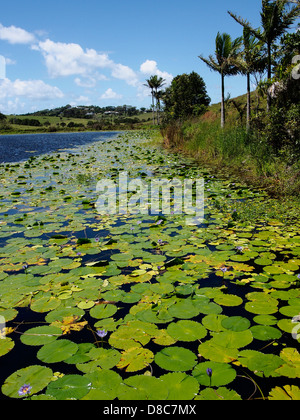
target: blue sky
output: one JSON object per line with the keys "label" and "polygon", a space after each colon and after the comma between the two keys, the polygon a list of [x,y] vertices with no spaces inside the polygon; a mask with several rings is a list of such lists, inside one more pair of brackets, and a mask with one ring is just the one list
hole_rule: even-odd
{"label": "blue sky", "polygon": [[[69,104],[74,105],[97,105],[101,106],[126,104],[138,107],[149,107],[151,103],[149,92],[143,85],[149,76],[156,74],[165,78],[169,84],[176,75],[195,71],[202,76],[207,86],[208,93],[214,103],[220,101],[220,84],[219,75],[211,72],[198,57],[199,53],[206,56],[214,52],[217,31],[230,33],[232,37],[241,36],[242,28],[226,12],[230,10],[247,19],[257,28],[260,23],[261,0],[184,0],[104,0],[43,0],[16,0],[3,4],[1,8],[0,25],[0,55],[5,58],[5,75],[0,61],[0,112],[17,114]],[[232,97],[245,93],[246,82],[244,77],[232,77],[226,79],[226,92],[230,92]]]}

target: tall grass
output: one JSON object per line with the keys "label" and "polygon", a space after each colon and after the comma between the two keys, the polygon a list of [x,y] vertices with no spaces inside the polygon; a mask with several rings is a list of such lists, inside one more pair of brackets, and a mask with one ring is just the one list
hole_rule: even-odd
{"label": "tall grass", "polygon": [[299,175],[300,171],[300,165],[290,166],[282,157],[276,156],[264,137],[256,132],[247,132],[246,128],[241,126],[236,123],[230,123],[223,129],[220,128],[219,122],[212,114],[207,118],[203,118],[187,121],[181,124],[179,123],[171,124],[163,129],[163,135],[167,146],[175,148],[189,154],[201,163],[210,167],[216,171],[236,175],[242,180],[250,184],[266,187],[272,194],[277,196],[288,195],[299,195],[300,187]]}

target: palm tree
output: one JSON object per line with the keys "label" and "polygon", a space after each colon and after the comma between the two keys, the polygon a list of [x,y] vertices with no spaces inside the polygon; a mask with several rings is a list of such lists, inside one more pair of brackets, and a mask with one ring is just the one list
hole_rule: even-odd
{"label": "palm tree", "polygon": [[146,81],[147,83],[143,85],[151,89],[152,103],[153,120],[153,125],[155,124],[155,120],[154,107],[154,88],[153,79],[152,81],[153,76],[148,79],[146,79]]}
{"label": "palm tree", "polygon": [[236,65],[239,69],[242,74],[246,75],[247,79],[247,130],[249,131],[250,127],[251,113],[251,87],[250,78],[252,73],[263,73],[266,65],[266,61],[263,55],[262,45],[260,41],[246,28],[244,28],[243,35],[243,44],[244,48],[238,56],[236,60]]}
{"label": "palm tree", "polygon": [[238,70],[234,63],[235,59],[236,59],[240,49],[241,43],[241,37],[233,40],[229,34],[225,33],[221,34],[218,32],[215,43],[216,45],[215,56],[211,55],[207,58],[204,58],[201,54],[199,57],[202,61],[206,63],[211,70],[218,72],[221,76],[221,92],[222,96],[221,105],[221,127],[224,128],[225,124],[225,76],[237,74]]}
{"label": "palm tree", "polygon": [[[229,11],[228,13],[240,24],[247,29],[267,47],[267,61],[268,79],[272,79],[272,53],[277,39],[283,35],[300,15],[300,6],[299,2],[294,6],[290,6],[291,1],[287,0],[262,0],[261,22],[262,30],[253,28],[250,23],[246,20]],[[268,109],[270,109],[271,101],[271,97],[268,92]]]}
{"label": "palm tree", "polygon": [[[165,79],[156,75],[150,77],[150,78],[146,80],[147,84],[144,85],[148,87],[151,89],[152,100],[153,118],[153,124],[155,124],[155,109],[156,111],[157,117],[157,121],[159,124],[158,112],[159,98],[160,100],[159,94],[159,90],[165,83]],[[156,99],[156,107],[154,104],[154,99]]]}

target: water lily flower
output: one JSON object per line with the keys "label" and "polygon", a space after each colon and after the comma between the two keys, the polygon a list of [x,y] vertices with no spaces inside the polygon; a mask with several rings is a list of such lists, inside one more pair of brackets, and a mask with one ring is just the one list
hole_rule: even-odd
{"label": "water lily flower", "polygon": [[157,221],[156,224],[157,225],[159,225],[164,221],[161,219]]}
{"label": "water lily flower", "polygon": [[297,277],[300,281],[300,274],[298,274]]}
{"label": "water lily flower", "polygon": [[26,263],[23,265],[23,269],[26,270],[28,268],[28,264]]}
{"label": "water lily flower", "polygon": [[157,242],[158,245],[162,245],[164,243],[162,239],[158,239]]}
{"label": "water lily flower", "polygon": [[208,376],[211,377],[213,372],[212,373],[212,369],[210,368],[208,368],[207,371],[206,370]]}
{"label": "water lily flower", "polygon": [[32,386],[29,385],[31,384],[24,384],[19,390],[18,392],[19,396],[23,396],[27,395],[31,392]]}
{"label": "water lily flower", "polygon": [[238,246],[236,247],[237,251],[242,252],[243,251],[243,247],[242,246]]}
{"label": "water lily flower", "polygon": [[108,333],[104,330],[97,330],[96,333],[100,338],[104,338],[107,334]]}
{"label": "water lily flower", "polygon": [[219,269],[224,273],[226,273],[228,269],[226,267],[223,267]]}

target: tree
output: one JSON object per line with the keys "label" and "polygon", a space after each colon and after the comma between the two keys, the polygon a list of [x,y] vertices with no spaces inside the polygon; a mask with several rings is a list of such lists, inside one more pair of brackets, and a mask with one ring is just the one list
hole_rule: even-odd
{"label": "tree", "polygon": [[153,126],[155,124],[155,120],[154,107],[154,87],[152,77],[148,78],[150,79],[146,79],[146,81],[147,83],[143,85],[151,89],[152,103],[153,122]]}
{"label": "tree", "polygon": [[256,73],[254,72],[260,73],[264,72],[265,66],[266,64],[265,59],[263,56],[263,52],[261,42],[246,28],[244,28],[243,35],[243,44],[244,48],[237,57],[236,61],[236,65],[242,74],[246,75],[247,79],[247,130],[251,129],[250,128],[251,112],[251,86],[250,82],[251,74]]}
{"label": "tree", "polygon": [[[159,94],[159,90],[165,83],[165,79],[156,75],[155,75],[146,80],[147,83],[143,85],[151,89],[152,100],[153,120],[153,124],[155,124],[155,112],[156,110],[157,117],[157,121],[159,124],[158,119],[158,114]],[[156,105],[155,107],[154,100],[155,98],[156,100]]]}
{"label": "tree", "polygon": [[163,97],[163,101],[165,105],[165,114],[167,119],[183,120],[191,116],[201,115],[210,103],[210,99],[207,94],[205,83],[201,76],[194,72],[190,74],[177,75],[173,80],[169,88],[166,89]]}
{"label": "tree", "polygon": [[[291,2],[287,0],[262,0],[261,23],[262,29],[256,29],[252,27],[250,23],[246,20],[229,11],[228,13],[240,24],[249,31],[267,47],[267,61],[268,79],[272,79],[272,55],[275,45],[276,40],[283,35],[300,15],[300,7],[299,2],[294,6],[289,5]],[[270,109],[271,103],[271,96],[268,92],[268,110]]]}
{"label": "tree", "polygon": [[238,69],[234,63],[240,50],[241,44],[241,37],[233,40],[229,34],[225,33],[221,34],[218,32],[215,43],[216,47],[215,54],[215,58],[212,54],[208,58],[204,58],[201,54],[199,57],[202,61],[206,63],[211,70],[218,72],[221,76],[221,127],[224,128],[225,124],[225,76],[234,75],[238,73]]}

